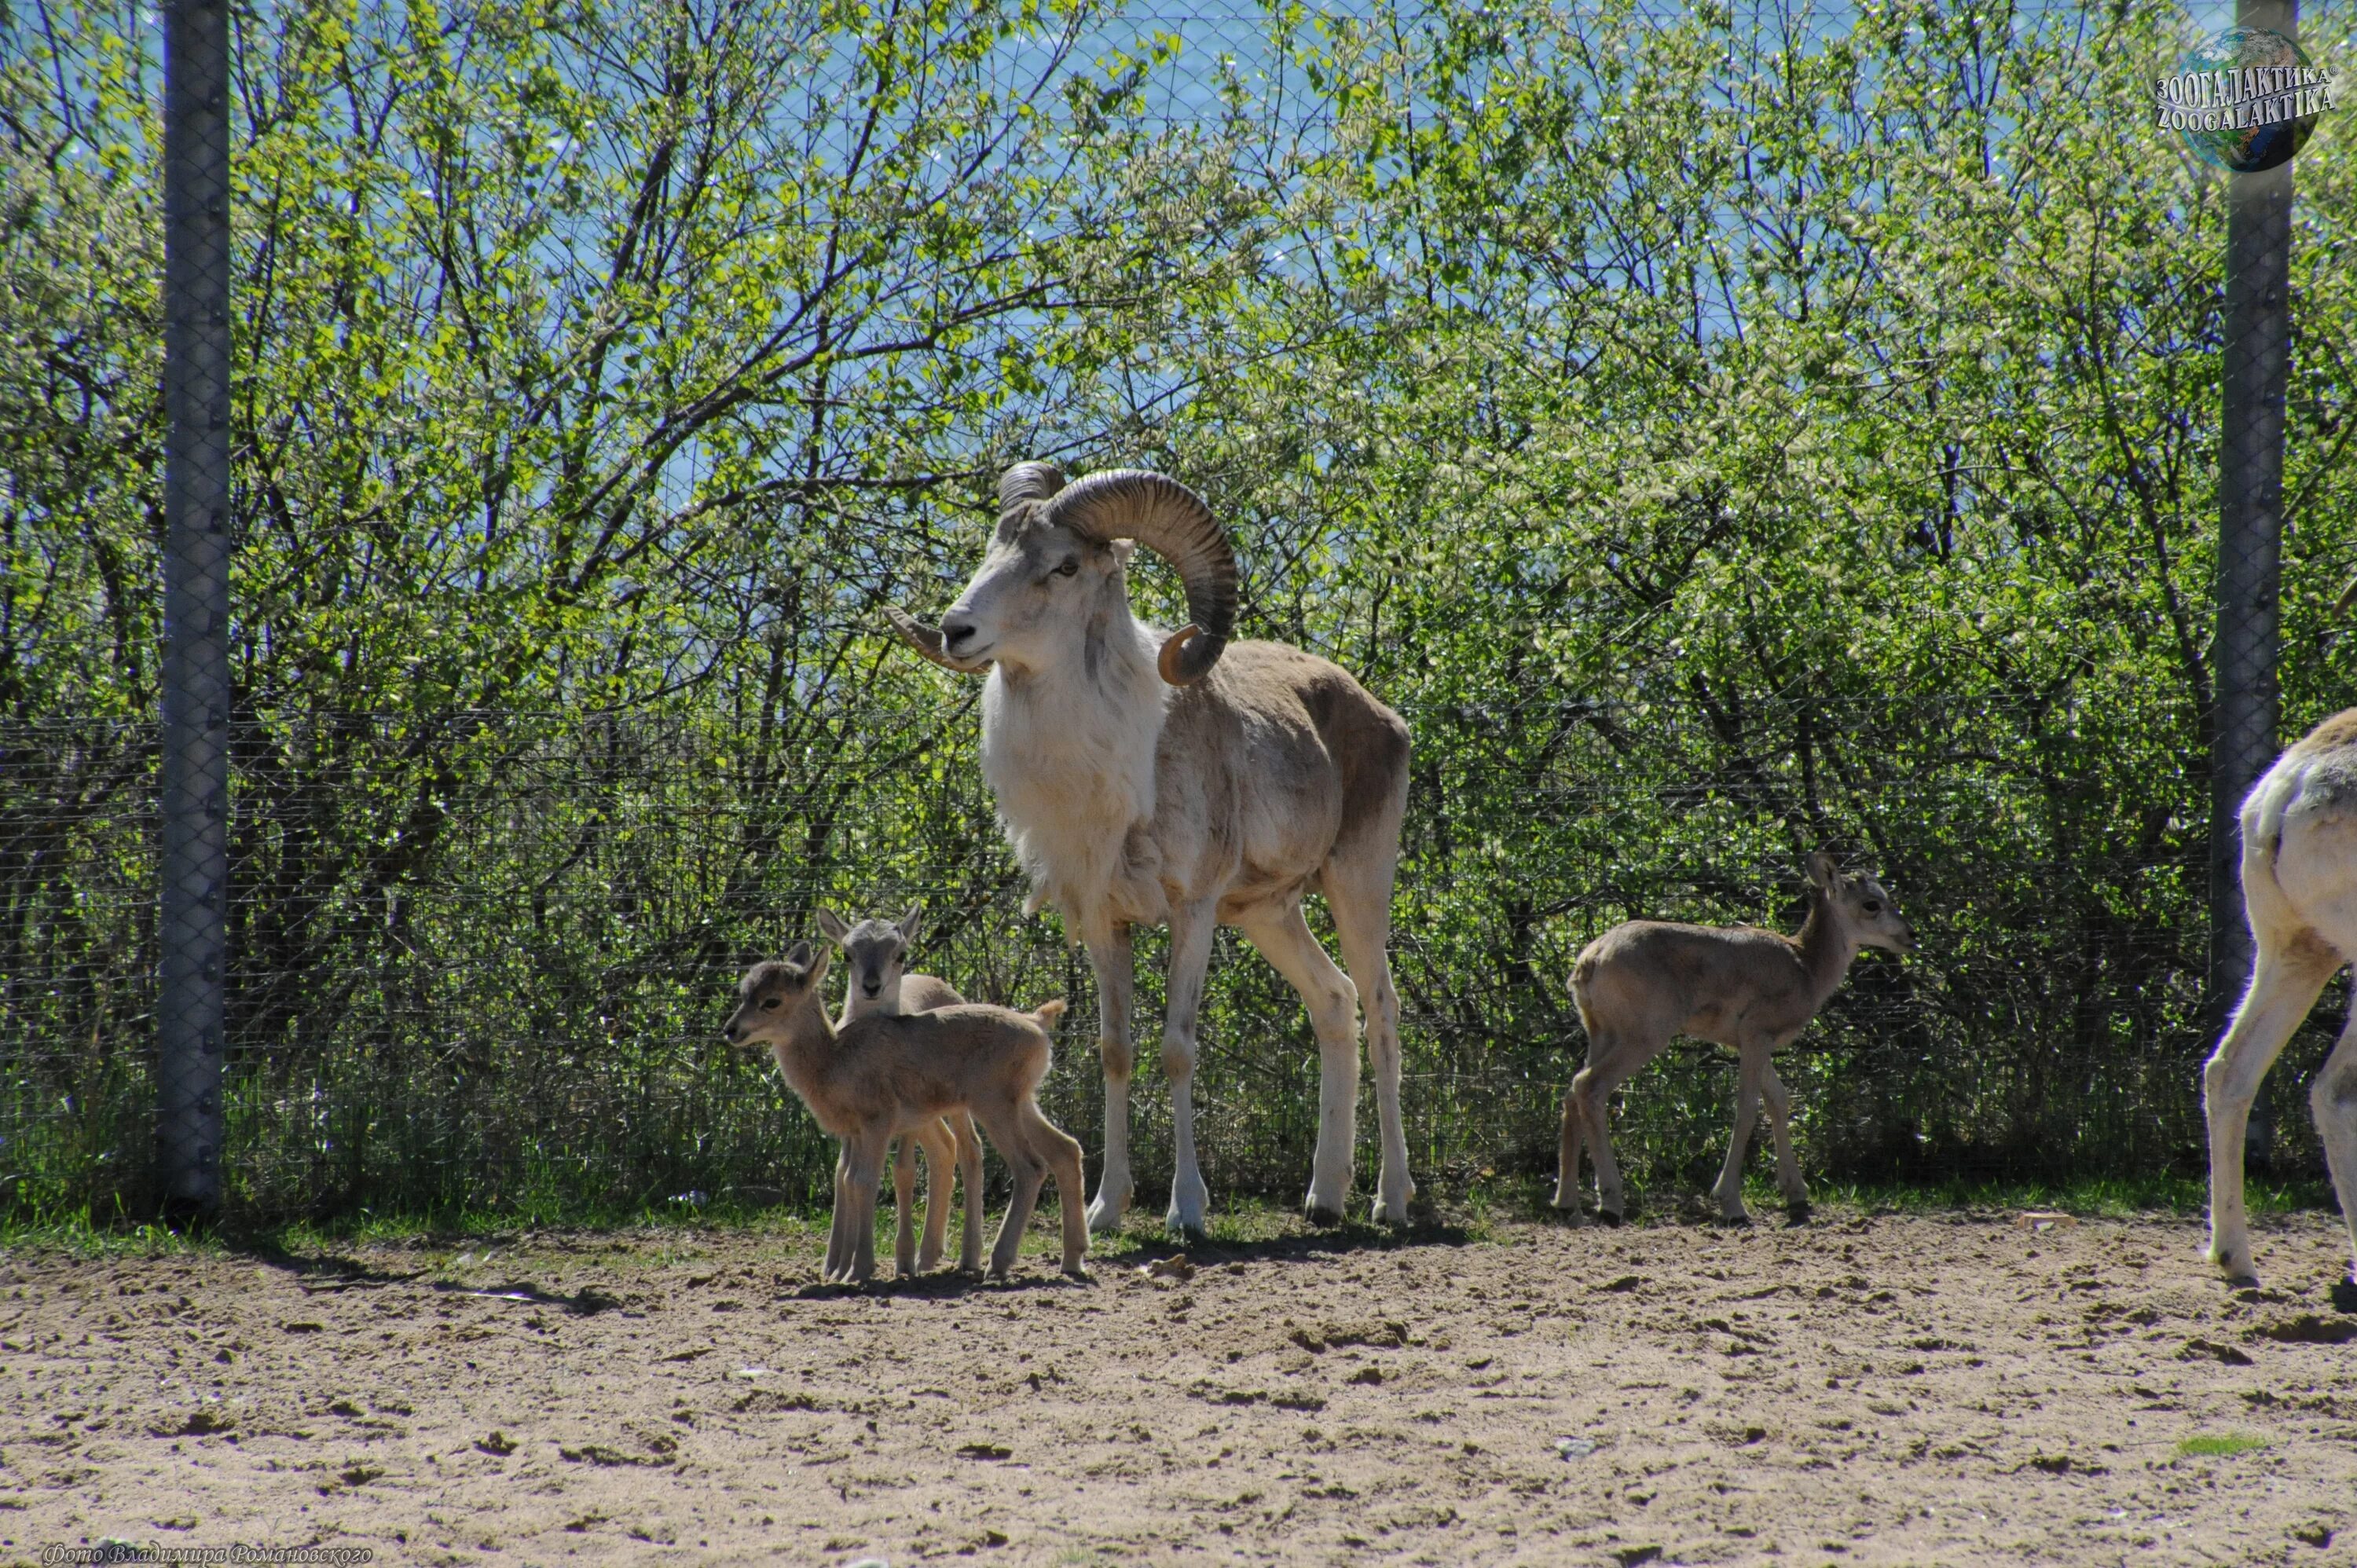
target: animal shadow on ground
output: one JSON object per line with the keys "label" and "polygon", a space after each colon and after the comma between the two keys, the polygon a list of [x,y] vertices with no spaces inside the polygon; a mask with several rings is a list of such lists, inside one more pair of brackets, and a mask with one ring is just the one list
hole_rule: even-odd
{"label": "animal shadow on ground", "polygon": [[525,1281],[511,1279],[495,1285],[469,1285],[447,1279],[426,1280],[427,1270],[395,1272],[375,1268],[348,1256],[332,1252],[306,1253],[291,1250],[274,1239],[248,1239],[231,1250],[258,1262],[299,1277],[307,1293],[315,1294],[423,1283],[436,1293],[521,1302],[560,1309],[576,1316],[589,1316],[623,1305],[620,1300],[589,1286],[569,1293],[551,1292]]}
{"label": "animal shadow on ground", "polygon": [[[1465,1246],[1475,1240],[1470,1230],[1458,1223],[1436,1220],[1401,1228],[1348,1221],[1291,1234],[1251,1240],[1189,1240],[1169,1236],[1140,1237],[1116,1259],[1094,1252],[1089,1261],[1094,1274],[1127,1268],[1146,1268],[1181,1256],[1200,1269],[1237,1262],[1318,1262],[1362,1252],[1385,1252],[1411,1247]],[[862,1286],[806,1283],[780,1292],[780,1299],[834,1299],[866,1295],[932,1301],[968,1294],[1092,1289],[1096,1280],[1076,1281],[1055,1273],[1039,1273],[1002,1281],[987,1281],[981,1276],[943,1270],[909,1278],[878,1279]]]}

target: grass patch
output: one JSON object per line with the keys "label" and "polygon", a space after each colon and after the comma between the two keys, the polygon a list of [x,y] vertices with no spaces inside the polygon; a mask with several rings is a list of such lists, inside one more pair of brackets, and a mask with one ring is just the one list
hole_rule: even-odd
{"label": "grass patch", "polygon": [[2198,1434],[2180,1440],[2175,1447],[2179,1455],[2189,1457],[2231,1457],[2265,1448],[2268,1445],[2266,1438],[2254,1434],[2231,1433],[2220,1434]]}
{"label": "grass patch", "polygon": [[[2086,1217],[2126,1218],[2155,1213],[2194,1217],[2207,1212],[2207,1177],[2158,1173],[2129,1177],[2091,1177],[2047,1181],[1953,1179],[1918,1184],[1831,1183],[1814,1187],[1814,1197],[1821,1207],[1910,1214],[1963,1211],[2051,1209]],[[2310,1211],[2331,1207],[2330,1191],[2321,1180],[2270,1181],[2253,1176],[2246,1184],[2246,1198],[2253,1214],[2286,1214]],[[1762,1181],[1756,1188],[1747,1186],[1747,1201],[1771,1204],[1779,1202],[1771,1183]]]}

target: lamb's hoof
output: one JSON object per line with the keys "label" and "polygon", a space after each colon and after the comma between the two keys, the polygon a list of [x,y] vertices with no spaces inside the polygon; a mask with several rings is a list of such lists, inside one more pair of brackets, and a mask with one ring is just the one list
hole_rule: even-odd
{"label": "lamb's hoof", "polygon": [[1577,1228],[1585,1224],[1586,1218],[1577,1204],[1566,1205],[1556,1205],[1551,1204],[1548,1210],[1550,1217],[1566,1227]]}
{"label": "lamb's hoof", "polygon": [[2335,1310],[2345,1313],[2357,1314],[2357,1277],[2336,1282],[2330,1291],[2330,1300]]}
{"label": "lamb's hoof", "polygon": [[1619,1228],[1624,1223],[1623,1215],[1618,1211],[1600,1208],[1596,1212],[1595,1219],[1600,1225],[1609,1228]]}
{"label": "lamb's hoof", "polygon": [[1371,1214],[1371,1222],[1379,1225],[1395,1227],[1405,1227],[1411,1223],[1407,1200],[1403,1199],[1395,1203],[1379,1200],[1373,1205]]}
{"label": "lamb's hoof", "polygon": [[1785,1213],[1789,1224],[1796,1226],[1807,1224],[1813,1218],[1813,1205],[1804,1199],[1788,1203],[1785,1207]]}
{"label": "lamb's hoof", "polygon": [[1721,1228],[1734,1230],[1749,1229],[1753,1222],[1749,1213],[1737,1213],[1735,1214],[1722,1214],[1717,1217],[1714,1223]]}
{"label": "lamb's hoof", "polygon": [[1087,1224],[1092,1233],[1100,1234],[1120,1230],[1127,1207],[1127,1198],[1115,1199],[1101,1195],[1087,1208]]}
{"label": "lamb's hoof", "polygon": [[1065,1276],[1078,1283],[1092,1283],[1092,1276],[1084,1263],[1076,1263],[1065,1267],[1062,1271]]}
{"label": "lamb's hoof", "polygon": [[1318,1205],[1308,1205],[1304,1208],[1305,1219],[1310,1225],[1323,1229],[1330,1229],[1341,1226],[1344,1222],[1344,1216],[1341,1210]]}

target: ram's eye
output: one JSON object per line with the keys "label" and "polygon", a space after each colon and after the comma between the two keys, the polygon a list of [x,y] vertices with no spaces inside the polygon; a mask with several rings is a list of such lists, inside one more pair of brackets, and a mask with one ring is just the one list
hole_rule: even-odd
{"label": "ram's eye", "polygon": [[780,1004],[780,999],[776,997],[771,997],[763,999],[761,1004],[762,1010],[769,1011],[777,1009]]}
{"label": "ram's eye", "polygon": [[1862,907],[1864,911],[1868,914],[1876,914],[1881,911],[1882,906],[1879,901],[1870,899],[1864,902]]}
{"label": "ram's eye", "polygon": [[1079,563],[1076,557],[1068,557],[1053,569],[1056,575],[1067,577],[1076,575],[1079,569]]}

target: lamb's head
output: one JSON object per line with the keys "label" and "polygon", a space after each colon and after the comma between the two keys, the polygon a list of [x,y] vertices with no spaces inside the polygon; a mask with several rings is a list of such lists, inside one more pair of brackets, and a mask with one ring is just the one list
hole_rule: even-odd
{"label": "lamb's head", "polygon": [[1916,950],[1918,942],[1911,924],[1901,916],[1889,894],[1875,876],[1868,873],[1842,874],[1831,855],[1821,850],[1811,854],[1808,863],[1808,874],[1842,929],[1859,945],[1878,947],[1899,954]]}
{"label": "lamb's head", "polygon": [[794,1018],[804,1009],[815,1005],[829,960],[825,950],[814,950],[808,941],[800,941],[783,959],[755,963],[738,982],[737,1005],[724,1027],[724,1037],[733,1046],[748,1048],[785,1041]]}
{"label": "lamb's head", "polygon": [[846,960],[848,995],[854,1007],[870,1004],[876,1011],[899,1013],[899,992],[905,972],[905,959],[920,929],[921,905],[912,905],[898,923],[879,918],[868,918],[849,925],[827,908],[817,910],[817,920],[826,936],[844,950]]}
{"label": "lamb's head", "polygon": [[1208,674],[1233,632],[1238,572],[1223,532],[1205,503],[1189,489],[1164,476],[1136,469],[1097,473],[1067,487],[1053,465],[1030,461],[1009,469],[999,480],[1000,518],[983,563],[936,630],[895,609],[888,612],[897,630],[924,655],[952,669],[974,672],[996,661],[1018,670],[1048,668],[1083,658],[1091,627],[1127,616],[1125,570],[1129,541],[1163,553],[1181,574],[1193,622],[1167,639],[1158,661],[1165,681],[1184,686]]}

